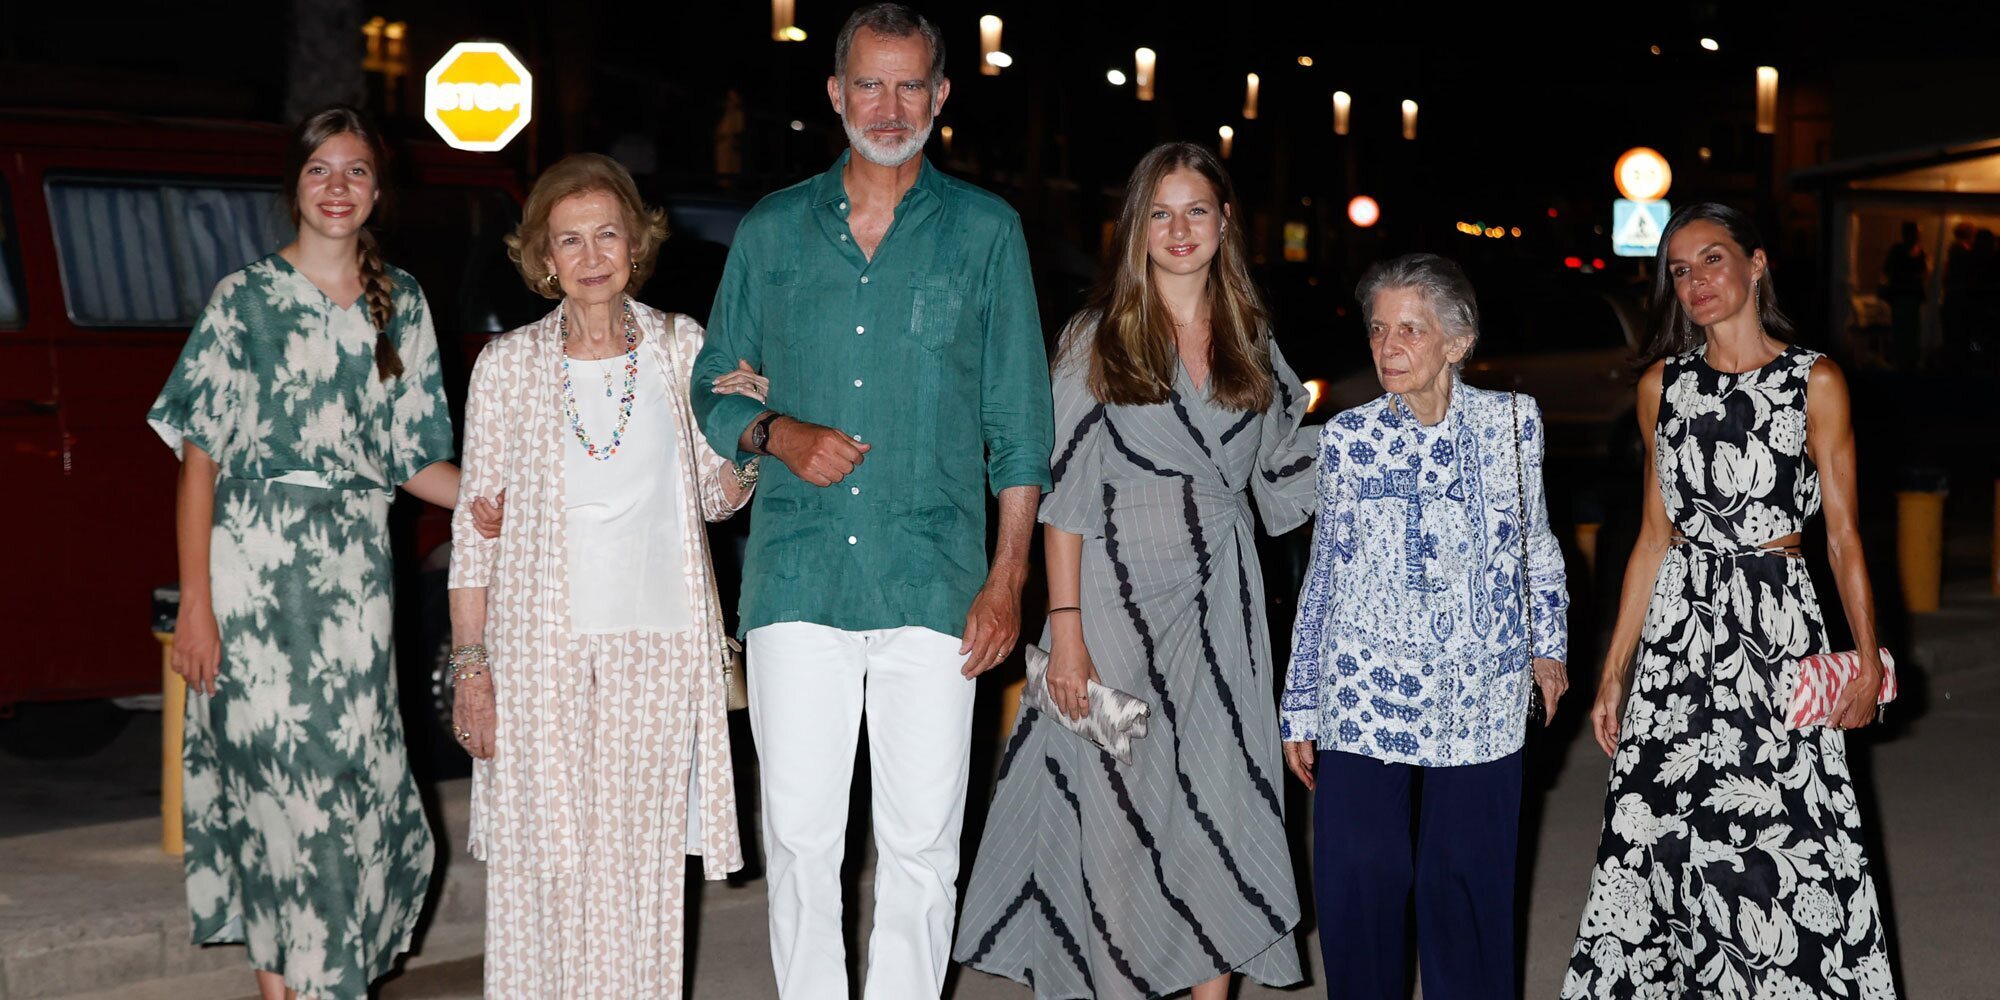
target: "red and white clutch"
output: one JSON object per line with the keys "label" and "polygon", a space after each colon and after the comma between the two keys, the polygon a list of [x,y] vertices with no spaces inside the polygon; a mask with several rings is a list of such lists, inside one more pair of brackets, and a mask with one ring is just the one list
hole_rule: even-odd
{"label": "red and white clutch", "polygon": [[[1825,724],[1841,692],[1846,684],[1861,673],[1861,661],[1858,651],[1818,654],[1801,658],[1799,679],[1787,709],[1786,728],[1793,730]],[[1894,659],[1885,647],[1879,651],[1884,671],[1876,705],[1887,704],[1896,698],[1898,690]]]}

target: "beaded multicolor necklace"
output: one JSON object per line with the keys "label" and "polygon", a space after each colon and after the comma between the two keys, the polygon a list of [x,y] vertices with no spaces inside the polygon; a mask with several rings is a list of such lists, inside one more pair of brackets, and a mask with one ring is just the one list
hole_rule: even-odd
{"label": "beaded multicolor necklace", "polygon": [[638,374],[638,348],[639,332],[628,299],[623,311],[626,344],[624,392],[620,402],[620,413],[608,447],[600,453],[598,445],[593,442],[582,422],[572,379],[570,359],[567,348],[566,305],[558,314],[559,339],[562,352],[562,389],[564,410],[572,431],[590,459],[606,462],[617,452],[633,412]]}

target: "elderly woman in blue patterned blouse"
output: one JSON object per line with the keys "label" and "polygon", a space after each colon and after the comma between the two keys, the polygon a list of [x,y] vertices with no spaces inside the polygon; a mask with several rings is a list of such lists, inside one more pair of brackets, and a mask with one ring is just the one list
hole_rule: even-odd
{"label": "elderly woman in blue patterned blouse", "polygon": [[1373,266],[1357,287],[1383,397],[1339,414],[1323,428],[1320,445],[1318,519],[1281,712],[1288,767],[1315,793],[1315,890],[1330,998],[1405,997],[1405,909],[1414,885],[1421,975],[1426,996],[1508,999],[1514,991],[1513,892],[1524,736],[1533,682],[1550,717],[1566,685],[1566,572],[1544,508],[1542,422],[1534,399],[1464,386],[1457,373],[1478,337],[1478,312],[1472,286],[1455,262],[1417,253]]}

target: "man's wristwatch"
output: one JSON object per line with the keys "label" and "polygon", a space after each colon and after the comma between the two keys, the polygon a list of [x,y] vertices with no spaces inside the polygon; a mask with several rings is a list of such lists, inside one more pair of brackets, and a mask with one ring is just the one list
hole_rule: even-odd
{"label": "man's wristwatch", "polygon": [[750,450],[761,455],[769,454],[767,447],[768,443],[770,426],[781,414],[775,411],[769,411],[751,426],[750,441]]}

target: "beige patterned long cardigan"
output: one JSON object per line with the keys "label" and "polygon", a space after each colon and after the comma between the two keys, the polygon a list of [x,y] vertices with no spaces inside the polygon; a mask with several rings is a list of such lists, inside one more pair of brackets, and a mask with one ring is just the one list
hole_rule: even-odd
{"label": "beige patterned long cardigan", "polygon": [[[575,636],[570,633],[563,452],[570,431],[563,412],[557,313],[492,341],[475,364],[467,406],[461,505],[454,518],[451,586],[488,588],[486,637],[497,698],[496,756],[475,765],[469,849],[488,865],[486,996],[536,998],[680,996],[685,855],[700,854],[705,878],[715,880],[742,866],[720,662],[725,627],[714,615],[702,520],[723,520],[735,512],[721,485],[729,464],[697,434],[676,433],[672,442],[628,441],[623,448],[675,447],[684,479],[684,566],[694,626],[674,635]],[[633,303],[646,346],[673,377],[668,394],[682,427],[693,427],[685,388],[704,333],[698,323]],[[470,524],[469,502],[504,490],[508,507],[500,537],[484,540]],[[698,817],[699,844],[688,844],[689,809]]]}

